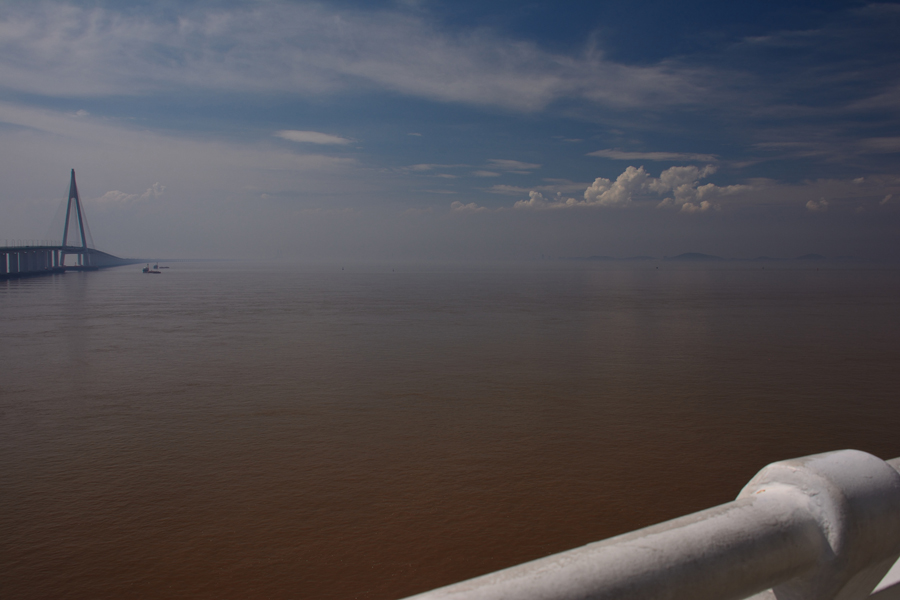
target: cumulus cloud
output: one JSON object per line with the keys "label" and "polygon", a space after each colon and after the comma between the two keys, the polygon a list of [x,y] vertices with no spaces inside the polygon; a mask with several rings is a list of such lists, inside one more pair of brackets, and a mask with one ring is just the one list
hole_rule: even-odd
{"label": "cumulus cloud", "polygon": [[457,212],[481,212],[489,210],[486,207],[480,206],[473,202],[471,203],[465,204],[459,201],[454,201],[451,205],[451,210]]}
{"label": "cumulus cloud", "polygon": [[544,178],[545,184],[537,186],[526,187],[503,184],[494,185],[487,189],[488,192],[496,194],[520,196],[526,194],[530,191],[550,192],[552,194],[562,193],[566,194],[575,193],[581,193],[587,184],[571,181],[566,179]]}
{"label": "cumulus cloud", "polygon": [[158,183],[155,183],[143,193],[140,197],[143,201],[150,198],[157,198],[163,195],[165,191],[165,186]]}
{"label": "cumulus cloud", "polygon": [[823,198],[822,198],[817,201],[815,200],[810,200],[806,203],[806,207],[808,211],[814,212],[818,212],[825,211],[830,203]]}
{"label": "cumulus cloud", "polygon": [[342,145],[351,143],[351,140],[337,136],[313,131],[281,130],[273,135],[293,142],[302,143],[309,143],[327,145]]}
{"label": "cumulus cloud", "polygon": [[717,207],[715,200],[721,197],[751,190],[751,186],[743,185],[717,186],[713,184],[698,185],[700,180],[716,172],[717,168],[711,164],[701,168],[696,166],[672,167],[663,171],[658,178],[651,177],[643,167],[630,166],[613,181],[605,178],[597,178],[584,192],[582,201],[571,198],[562,198],[562,194],[557,194],[557,198],[549,200],[535,190],[529,191],[529,199],[516,202],[514,206],[518,208],[564,208],[580,206],[626,206],[636,198],[653,195],[673,194],[658,203],[659,208],[677,207],[686,212],[700,212]]}
{"label": "cumulus cloud", "polygon": [[585,203],[591,205],[612,206],[628,204],[635,195],[645,192],[653,182],[642,166],[638,168],[630,166],[613,182],[604,178],[597,178],[590,187],[585,190],[584,195]]}
{"label": "cumulus cloud", "polygon": [[708,165],[701,169],[695,166],[676,167],[672,167],[662,172],[659,178],[650,182],[650,189],[657,192],[665,192],[673,190],[677,192],[680,188],[686,190],[691,187],[695,186],[697,181],[710,175],[715,173],[717,169],[713,165]]}
{"label": "cumulus cloud", "polygon": [[681,206],[681,211],[688,213],[703,212],[713,207],[713,205],[708,201],[702,201],[699,203],[693,203],[689,202],[685,203]]}
{"label": "cumulus cloud", "polygon": [[103,205],[111,206],[116,205],[124,205],[132,203],[136,201],[145,201],[152,198],[157,198],[163,195],[165,191],[165,186],[157,182],[141,194],[131,194],[116,190],[109,191],[100,197],[94,200],[94,202]]}
{"label": "cumulus cloud", "polygon": [[561,193],[557,193],[557,197],[551,200],[547,200],[541,192],[533,190],[529,192],[529,200],[522,200],[518,201],[514,204],[514,208],[523,209],[523,208],[542,209],[556,209],[565,208],[578,205],[580,203],[574,198],[563,198]]}

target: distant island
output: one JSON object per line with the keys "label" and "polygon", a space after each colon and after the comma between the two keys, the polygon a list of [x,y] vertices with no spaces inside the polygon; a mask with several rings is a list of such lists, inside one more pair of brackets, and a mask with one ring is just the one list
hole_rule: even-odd
{"label": "distant island", "polygon": [[558,260],[575,261],[649,261],[654,260],[673,261],[710,262],[720,261],[739,262],[804,261],[846,261],[863,262],[867,260],[858,257],[843,255],[830,258],[816,253],[811,253],[791,258],[780,258],[763,255],[748,259],[740,258],[724,258],[720,256],[696,252],[688,252],[673,256],[665,256],[660,259],[645,255],[633,256],[620,258],[608,255],[575,256],[559,257]]}

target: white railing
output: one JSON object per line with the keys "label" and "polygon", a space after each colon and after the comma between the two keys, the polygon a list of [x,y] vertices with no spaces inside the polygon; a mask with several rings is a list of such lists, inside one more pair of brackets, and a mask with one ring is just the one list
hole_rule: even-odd
{"label": "white railing", "polygon": [[674,520],[411,597],[420,600],[737,600],[745,598],[790,600],[900,600],[900,567],[890,570],[900,555],[900,458],[886,462],[865,452],[845,450],[774,463],[761,470],[732,502]]}

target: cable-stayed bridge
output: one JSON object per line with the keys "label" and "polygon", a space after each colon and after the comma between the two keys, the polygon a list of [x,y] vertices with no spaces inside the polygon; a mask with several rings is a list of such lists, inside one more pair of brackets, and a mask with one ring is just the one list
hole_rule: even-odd
{"label": "cable-stayed bridge", "polygon": [[79,195],[73,168],[71,172],[70,186],[61,241],[7,240],[0,248],[0,279],[64,272],[68,270],[89,270],[145,262],[140,259],[123,259],[94,248],[92,239]]}

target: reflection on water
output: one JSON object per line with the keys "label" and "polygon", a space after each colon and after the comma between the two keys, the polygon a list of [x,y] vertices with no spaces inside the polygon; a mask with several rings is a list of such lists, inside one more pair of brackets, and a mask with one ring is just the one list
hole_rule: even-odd
{"label": "reflection on water", "polygon": [[896,391],[900,382],[900,272],[894,269],[716,268],[647,264],[551,265],[468,268],[274,268],[209,264],[178,264],[161,276],[145,277],[134,267],[0,283],[0,596],[11,598],[397,598],[731,500],[758,468],[774,460],[847,447],[863,449],[885,458],[900,456]]}

